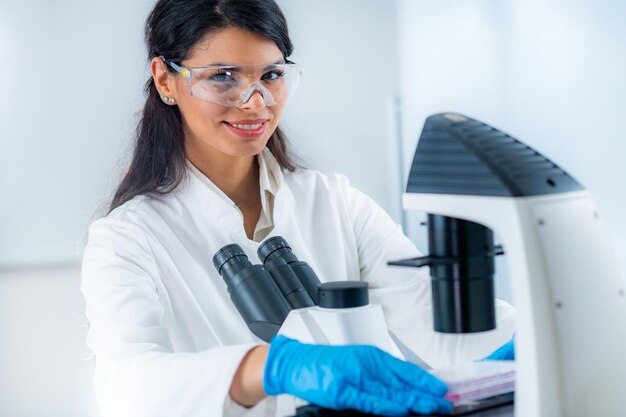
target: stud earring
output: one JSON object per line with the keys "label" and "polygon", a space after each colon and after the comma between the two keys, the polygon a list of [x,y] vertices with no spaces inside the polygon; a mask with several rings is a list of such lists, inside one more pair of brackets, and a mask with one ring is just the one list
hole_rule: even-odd
{"label": "stud earring", "polygon": [[167,104],[174,104],[176,99],[168,97],[162,94],[160,96],[163,102]]}

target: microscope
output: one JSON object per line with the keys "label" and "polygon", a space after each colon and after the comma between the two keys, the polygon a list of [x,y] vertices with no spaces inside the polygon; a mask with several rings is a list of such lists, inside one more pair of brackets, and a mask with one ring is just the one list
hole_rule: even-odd
{"label": "microscope", "polygon": [[[536,417],[626,416],[622,398],[626,393],[626,361],[621,357],[626,350],[626,296],[611,246],[590,193],[556,164],[518,140],[488,125],[457,113],[443,113],[431,116],[426,120],[414,157],[403,202],[404,209],[428,213],[429,255],[417,258],[389,261],[390,266],[430,267],[433,303],[433,325],[436,331],[447,333],[467,333],[487,331],[495,328],[494,257],[505,253],[517,312],[515,409],[488,415]],[[369,343],[408,361],[407,352],[386,330],[380,307],[368,304],[366,282],[321,283],[309,266],[297,259],[284,239],[276,237],[259,246],[259,257],[265,265],[252,265],[237,245],[228,245],[214,255],[214,264],[228,285],[233,301],[253,332],[266,341],[279,332],[306,342],[328,344]],[[359,415],[306,409],[298,415],[319,416]],[[367,330],[359,326],[361,314],[369,315]],[[501,245],[494,244],[494,233],[500,238]]]}
{"label": "microscope", "polygon": [[[426,121],[414,157],[403,202],[404,209],[428,213],[430,256],[398,262],[407,265],[429,265],[432,279],[435,329],[445,332],[481,331],[490,326],[492,312],[486,309],[494,291],[489,285],[493,256],[505,251],[517,311],[515,415],[545,417],[626,416],[623,397],[626,392],[626,361],[621,358],[626,350],[626,300],[623,282],[612,254],[611,246],[590,193],[556,164],[518,140],[483,123],[459,114],[447,113],[430,116]],[[493,246],[493,231],[501,238],[502,246]]]}
{"label": "microscope", "polygon": [[332,345],[367,344],[375,346],[402,359],[408,359],[401,352],[388,332],[381,307],[369,303],[368,283],[359,281],[339,281],[322,283],[308,263],[298,260],[285,238],[275,235],[261,244],[256,252],[263,265],[253,265],[238,244],[225,245],[213,257],[214,266],[226,282],[231,299],[250,330],[258,337],[268,343],[275,334],[282,334],[305,343]]}

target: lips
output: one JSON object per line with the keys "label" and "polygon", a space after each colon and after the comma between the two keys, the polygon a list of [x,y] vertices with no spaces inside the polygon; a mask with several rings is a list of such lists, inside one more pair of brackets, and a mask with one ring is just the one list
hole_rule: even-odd
{"label": "lips", "polygon": [[247,138],[256,138],[262,135],[265,131],[267,127],[269,120],[267,119],[241,119],[243,120],[228,121],[230,122],[225,121],[223,122],[226,127],[233,133],[240,137]]}

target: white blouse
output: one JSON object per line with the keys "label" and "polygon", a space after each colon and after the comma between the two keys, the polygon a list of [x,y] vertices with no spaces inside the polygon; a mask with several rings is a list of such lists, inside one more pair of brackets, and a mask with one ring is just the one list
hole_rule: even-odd
{"label": "white blouse", "polygon": [[436,367],[484,357],[509,340],[514,331],[513,308],[504,302],[497,301],[498,328],[494,331],[468,335],[448,335],[433,331],[430,277],[426,268],[418,270],[387,267],[386,261],[416,256],[420,253],[396,223],[372,200],[351,186],[344,176],[323,174],[309,169],[283,173],[268,149],[258,156],[263,210],[253,241],[246,237],[241,213],[231,200],[197,169],[190,165],[186,179],[172,192],[159,197],[137,196],[91,225],[82,264],[82,285],[89,324],[87,343],[96,355],[95,382],[96,393],[103,417],[217,417],[223,415],[284,415],[285,411],[278,411],[275,397],[265,399],[250,410],[234,405],[228,394],[233,376],[243,357],[253,346],[263,343],[251,333],[231,301],[224,282],[212,264],[212,256],[225,245],[236,242],[245,250],[252,263],[260,263],[256,253],[260,240],[274,236],[284,236],[300,260],[308,262],[322,281],[362,280],[370,283],[370,301],[382,306],[389,328],[400,340],[431,366]]}

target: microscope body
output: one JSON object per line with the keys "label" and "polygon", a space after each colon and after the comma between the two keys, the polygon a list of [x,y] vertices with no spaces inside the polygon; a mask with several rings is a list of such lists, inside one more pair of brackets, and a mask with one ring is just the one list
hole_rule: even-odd
{"label": "microscope body", "polygon": [[[262,243],[256,252],[263,265],[253,265],[241,247],[236,244],[228,244],[213,255],[213,264],[225,281],[232,301],[253,334],[268,343],[277,333],[297,340],[302,343],[326,345],[346,345],[365,344],[375,346],[398,358],[411,361],[419,365],[424,365],[423,361],[388,331],[382,308],[378,305],[369,303],[368,283],[360,281],[339,281],[322,283],[309,265],[297,258],[286,240],[279,236],[274,236]],[[278,415],[293,415],[297,407],[305,405],[304,401],[288,395],[282,395],[277,399],[276,408]]]}
{"label": "microscope body", "polygon": [[401,359],[413,360],[416,364],[422,364],[421,358],[409,353],[408,348],[388,331],[381,306],[369,303],[368,283],[360,281],[341,281],[321,283],[312,268],[297,258],[286,240],[279,236],[273,236],[260,245],[257,251],[263,265],[253,265],[241,247],[236,244],[229,244],[220,249],[213,257],[214,266],[224,279],[232,300],[251,332],[268,343],[278,333],[305,343],[332,345],[367,344],[373,345]]}
{"label": "microscope body", "polygon": [[291,310],[280,328],[278,333],[298,340],[303,343],[330,345],[366,344],[375,346],[399,358],[406,360],[412,359],[402,354],[388,330],[381,306],[369,303],[368,284],[361,281],[339,281],[318,284],[318,306]]}
{"label": "microscope body", "polygon": [[[429,117],[424,128],[403,202],[404,208],[478,223],[490,229],[500,238],[507,260],[516,310],[517,331],[516,344],[517,373],[515,415],[545,417],[626,416],[623,399],[626,391],[626,304],[624,285],[613,257],[610,243],[590,194],[553,163],[518,141],[486,125],[457,114],[441,114]],[[421,161],[436,162],[437,157],[441,162],[435,171]]]}

